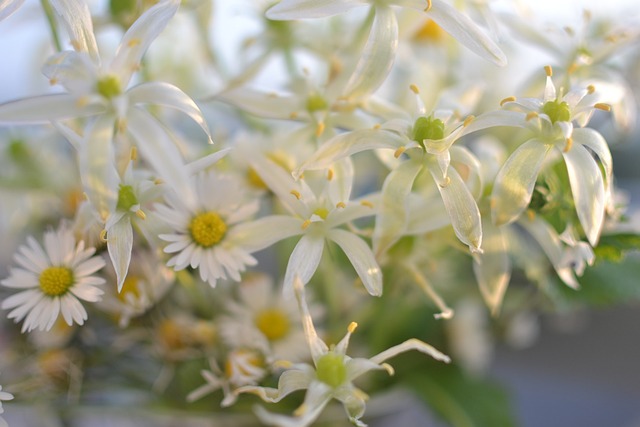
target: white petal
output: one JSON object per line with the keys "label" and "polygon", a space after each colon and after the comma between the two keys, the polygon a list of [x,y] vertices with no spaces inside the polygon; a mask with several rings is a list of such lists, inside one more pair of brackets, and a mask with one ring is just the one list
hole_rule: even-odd
{"label": "white petal", "polygon": [[67,31],[76,50],[80,52],[84,52],[90,55],[97,63],[99,59],[97,45],[94,34],[92,22],[92,17],[87,2],[80,0],[52,0],[51,4],[59,16]]}
{"label": "white petal", "polygon": [[483,227],[483,253],[475,255],[473,265],[474,273],[482,295],[493,316],[498,314],[502,303],[503,297],[509,283],[511,275],[511,263],[509,257],[506,238],[499,228],[493,225],[491,221],[484,220],[482,225]]}
{"label": "white petal", "polygon": [[24,0],[0,0],[0,21],[6,18],[15,12],[24,2]]}
{"label": "white petal", "polygon": [[129,28],[123,37],[114,58],[109,67],[110,71],[118,75],[122,83],[127,85],[131,77],[132,73],[138,69],[141,58],[155,38],[162,32],[168,23],[178,10],[180,4],[180,0],[162,0],[144,12]]}
{"label": "white petal", "polygon": [[467,135],[467,134],[492,127],[503,126],[517,127],[526,128],[526,114],[522,112],[505,110],[497,110],[481,114],[465,127],[463,129],[461,136]]}
{"label": "white petal", "polygon": [[570,183],[578,217],[589,241],[594,246],[597,244],[604,221],[605,203],[605,191],[603,179],[600,169],[592,155],[581,145],[576,145],[567,152],[563,152],[563,156],[566,164]]}
{"label": "white petal", "polygon": [[117,283],[117,291],[120,293],[129,268],[133,243],[133,232],[129,215],[124,215],[121,220],[115,223],[112,227],[107,230],[107,244],[109,256],[111,260],[116,273]]}
{"label": "white petal", "polygon": [[168,134],[157,120],[149,113],[138,108],[130,108],[128,118],[128,129],[137,141],[139,151],[164,181],[178,194],[185,205],[189,207],[196,206],[195,198],[186,167],[181,154]]}
{"label": "white petal", "polygon": [[309,347],[314,364],[316,364],[321,357],[327,353],[329,349],[324,341],[319,338],[312,319],[306,300],[304,284],[299,276],[295,276],[293,288],[294,286],[295,295],[301,315],[304,333]]}
{"label": "white petal", "polygon": [[381,364],[387,360],[397,355],[411,350],[415,350],[431,356],[435,359],[446,363],[450,363],[450,358],[434,348],[433,346],[416,339],[410,339],[400,344],[392,347],[382,352],[375,356],[370,358],[371,361],[378,364]]}
{"label": "white petal", "polygon": [[227,155],[232,149],[229,147],[207,155],[187,164],[186,166],[189,174],[194,175],[198,173],[203,171],[211,166]]}
{"label": "white petal", "polygon": [[367,42],[360,56],[354,72],[351,76],[344,90],[343,96],[351,98],[359,98],[373,93],[382,85],[390,71],[394,61],[398,42],[398,23],[394,12],[390,7],[376,6],[374,19]]}
{"label": "white petal", "polygon": [[249,252],[255,252],[266,248],[279,241],[289,237],[303,233],[302,222],[298,219],[289,216],[279,215],[274,215],[261,218],[255,221],[239,224],[228,232],[227,239],[245,250]]}
{"label": "white petal", "polygon": [[361,238],[354,234],[341,229],[334,229],[329,232],[327,237],[337,243],[347,256],[363,283],[368,292],[374,296],[380,296],[382,293],[382,273],[371,249]]}
{"label": "white petal", "polygon": [[245,87],[238,87],[222,92],[211,99],[218,99],[229,103],[245,111],[260,117],[278,119],[290,119],[292,113],[298,113],[303,108],[302,101],[296,96],[261,91]]}
{"label": "white petal", "polygon": [[[260,158],[251,162],[251,165],[271,191],[274,192],[285,207],[291,213],[300,217],[307,217],[307,208],[305,203],[312,203],[313,193],[308,190],[301,182],[296,182],[291,175],[280,166],[269,159],[265,158]],[[292,193],[293,190],[304,196],[300,199]]]}
{"label": "white petal", "polygon": [[285,295],[291,295],[293,291],[294,278],[298,277],[304,285],[309,281],[315,272],[321,259],[324,247],[324,240],[322,236],[313,236],[305,233],[296,245],[290,256],[287,266],[284,280],[283,291]]}
{"label": "white petal", "polygon": [[492,218],[496,226],[512,222],[523,212],[530,202],[536,180],[545,158],[552,146],[536,140],[529,140],[517,148],[507,160],[497,175],[492,192],[491,199]]}
{"label": "white petal", "polygon": [[378,255],[390,248],[405,232],[407,225],[407,211],[408,199],[407,197],[410,192],[416,177],[423,167],[423,162],[415,160],[409,160],[404,162],[396,169],[391,172],[386,178],[383,185],[380,210],[376,220],[373,238],[373,243],[374,253]]}
{"label": "white petal", "polygon": [[353,163],[350,157],[346,157],[334,163],[332,170],[333,172],[332,177],[328,184],[329,199],[334,206],[340,202],[346,203],[350,199],[354,176],[355,172],[354,171]]}
{"label": "white petal", "polygon": [[202,128],[207,135],[210,143],[211,141],[211,133],[200,109],[192,99],[180,89],[168,83],[162,82],[147,82],[136,86],[130,89],[127,93],[129,101],[132,105],[140,103],[158,105],[177,109],[187,115]]}
{"label": "white petal", "polygon": [[584,145],[593,151],[601,161],[605,171],[606,196],[609,197],[611,193],[611,188],[613,176],[613,165],[611,153],[607,143],[601,134],[594,130],[589,128],[578,128],[573,130],[572,136],[575,142]]}
{"label": "white petal", "polygon": [[274,20],[285,20],[327,17],[342,13],[359,6],[366,4],[363,0],[283,0],[266,11],[266,18]]}
{"label": "white petal", "polygon": [[461,14],[453,7],[441,0],[432,0],[432,6],[427,15],[459,42],[480,56],[500,66],[507,65],[507,60],[505,55],[499,47],[478,28],[474,22],[465,15]]}
{"label": "white petal", "polygon": [[66,94],[57,94],[45,95],[17,100],[8,102],[0,105],[0,124],[43,124],[55,120],[61,120],[98,114],[105,111],[105,107],[101,105],[91,104],[85,105],[79,101],[78,96]]}

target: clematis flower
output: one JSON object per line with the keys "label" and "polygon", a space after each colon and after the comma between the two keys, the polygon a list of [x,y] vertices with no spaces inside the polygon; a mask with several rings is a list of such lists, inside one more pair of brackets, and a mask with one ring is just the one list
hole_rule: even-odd
{"label": "clematis flower", "polygon": [[295,364],[281,374],[277,388],[263,387],[251,385],[238,388],[235,393],[254,393],[267,402],[278,402],[294,391],[307,389],[304,403],[295,410],[293,417],[269,412],[261,407],[256,408],[256,413],[263,423],[285,427],[301,427],[311,425],[318,417],[326,405],[333,399],[339,400],[344,406],[350,421],[357,426],[367,426],[360,420],[365,411],[365,402],[368,396],[352,382],[370,370],[386,370],[389,374],[393,374],[393,368],[385,362],[399,354],[412,350],[417,350],[441,361],[448,363],[450,358],[429,345],[416,339],[411,339],[388,349],[368,359],[362,358],[352,358],[346,354],[351,336],[358,325],[354,322],[349,325],[347,333],[338,344],[329,346],[318,336],[306,303],[302,281],[296,276],[294,288],[302,318],[305,335],[313,360],[313,365],[305,364]]}
{"label": "clematis flower", "polygon": [[381,1],[367,0],[327,0],[323,1],[307,0],[283,0],[266,11],[268,19],[281,20],[320,18],[336,15],[361,6],[371,5],[374,15],[373,21],[366,45],[345,90],[347,96],[357,96],[380,86],[388,74],[394,62],[398,41],[398,23],[392,6],[400,6],[424,12],[461,43],[482,57],[499,65],[506,65],[506,57],[496,44],[484,34],[470,19],[442,0],[385,0]]}
{"label": "clematis flower", "polygon": [[236,236],[241,240],[253,240],[254,250],[260,250],[280,240],[293,236],[302,235],[291,254],[286,269],[284,281],[284,294],[292,294],[294,277],[299,277],[305,284],[309,281],[319,265],[324,249],[326,240],[334,242],[344,251],[370,295],[380,296],[382,292],[382,273],[369,246],[360,236],[341,227],[357,219],[373,215],[375,211],[370,199],[350,200],[353,177],[353,166],[350,161],[338,162],[329,172],[320,191],[316,192],[303,180],[295,181],[290,174],[269,159],[263,159],[254,161],[253,167],[265,183],[278,197],[290,215],[273,215],[257,219],[252,226],[240,228]]}
{"label": "clematis flower", "polygon": [[[88,8],[84,2],[70,0],[74,13],[72,20],[63,15],[63,21],[71,37],[75,51],[64,51],[54,55],[44,66],[43,71],[52,84],[61,84],[67,92],[22,99],[0,105],[0,122],[13,124],[57,122],[73,118],[87,118],[86,126],[80,136],[81,143],[75,145],[79,152],[79,165],[84,187],[89,199],[102,218],[106,219],[116,201],[118,189],[117,151],[113,141],[119,133],[128,132],[134,139],[141,154],[163,180],[187,198],[191,197],[188,175],[183,163],[181,154],[164,127],[141,105],[154,104],[176,109],[188,115],[209,134],[208,127],[197,105],[177,87],[161,82],[142,83],[126,91],[134,72],[138,69],[141,58],[151,43],[164,28],[178,9],[180,2],[176,0],[165,0],[148,9],[125,33],[113,59],[106,65],[102,64],[97,48]],[[73,131],[61,125],[60,129],[68,136]]]}
{"label": "clematis flower", "polygon": [[[551,78],[551,67],[546,67],[547,80],[543,99],[524,98],[517,101],[513,96],[502,101],[504,108],[519,110],[519,114],[502,115],[503,125],[524,127],[533,131],[534,137],[517,148],[506,161],[497,175],[491,196],[492,220],[498,225],[510,223],[516,220],[530,203],[535,183],[544,162],[553,151],[561,153],[568,170],[569,180],[578,217],[590,243],[595,246],[598,242],[604,219],[605,209],[611,196],[612,174],[612,163],[611,154],[604,138],[596,131],[585,127],[574,128],[574,120],[580,126],[586,125],[595,109],[611,110],[608,104],[590,104],[587,97],[596,90],[593,86],[558,95]],[[597,156],[602,165],[602,170],[591,152]],[[496,112],[495,116],[500,116],[500,112]]]}

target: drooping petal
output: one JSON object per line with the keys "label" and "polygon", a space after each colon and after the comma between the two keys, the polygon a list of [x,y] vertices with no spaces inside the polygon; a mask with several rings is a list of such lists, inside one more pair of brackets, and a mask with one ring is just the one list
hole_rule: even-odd
{"label": "drooping petal", "polygon": [[[431,0],[431,7],[427,12],[428,16],[459,42],[481,57],[494,63],[502,67],[508,63],[505,55],[495,42],[485,35],[471,19],[457,11],[454,7],[442,0]],[[426,2],[414,0],[402,0],[395,2],[400,4],[409,3],[416,8],[424,11]]]}
{"label": "drooping petal", "polygon": [[129,215],[123,215],[121,219],[114,224],[107,231],[107,245],[109,255],[116,273],[117,283],[117,291],[120,293],[129,268],[133,243],[133,233]]}
{"label": "drooping petal", "polygon": [[577,128],[573,130],[572,136],[575,143],[581,144],[589,148],[597,155],[605,170],[605,179],[606,193],[607,199],[610,195],[613,176],[613,165],[611,153],[607,143],[603,136],[598,132],[589,128]]}
{"label": "drooping petal", "polygon": [[507,160],[497,175],[491,195],[491,206],[493,222],[497,225],[507,224],[514,221],[524,210],[530,202],[535,183],[545,158],[552,146],[533,139],[526,142],[516,149]]}
{"label": "drooping petal", "polygon": [[196,205],[195,196],[189,180],[189,175],[181,154],[169,135],[158,121],[149,113],[133,106],[128,112],[128,129],[135,139],[140,152],[158,174],[182,199],[186,206],[191,207]]}
{"label": "drooping petal", "polygon": [[452,163],[453,161],[458,172],[475,198],[478,199],[480,198],[484,189],[481,171],[481,164],[478,158],[469,150],[465,147],[459,146],[454,146],[449,150]]}
{"label": "drooping petal", "polygon": [[398,23],[394,12],[391,7],[377,6],[375,10],[375,15],[369,36],[355,69],[344,90],[343,96],[353,98],[359,98],[373,93],[382,85],[390,71],[394,61],[398,43]]}
{"label": "drooping petal", "polygon": [[164,29],[170,20],[178,10],[180,4],[180,0],[162,0],[144,12],[131,26],[124,35],[121,42],[109,67],[110,71],[119,77],[124,86],[127,86],[133,72],[137,70],[141,59],[151,43]]}
{"label": "drooping petal", "polygon": [[353,386],[349,387],[345,387],[341,388],[334,393],[334,398],[342,402],[351,423],[358,427],[365,427],[368,426],[359,419],[364,415],[366,407],[366,401],[367,395],[362,393],[362,392]]}
{"label": "drooping petal", "polygon": [[304,412],[298,416],[291,416],[272,413],[259,406],[255,407],[254,411],[263,424],[281,427],[306,427],[310,425],[317,419],[324,408],[331,399],[331,392],[329,386],[317,381],[311,386],[305,397],[305,401],[300,408],[304,408]]}
{"label": "drooping petal", "polygon": [[373,243],[374,253],[379,255],[391,247],[405,232],[407,225],[407,197],[410,192],[416,177],[423,167],[423,163],[419,160],[410,159],[391,172],[386,178],[383,185],[380,208],[376,221],[373,238]]}
{"label": "drooping petal", "polygon": [[298,178],[306,170],[314,170],[328,168],[336,161],[342,158],[347,157],[362,151],[383,148],[392,149],[396,149],[405,145],[410,142],[407,138],[392,132],[381,130],[365,129],[337,135],[326,142],[308,159],[298,168],[293,173],[294,177]]}
{"label": "drooping petal", "polygon": [[481,251],[482,235],[481,216],[476,201],[455,168],[450,168],[446,182],[441,182],[439,174],[438,176],[430,167],[430,171],[436,183],[449,216],[455,233],[459,240],[466,244],[472,252],[476,252]]}
{"label": "drooping petal", "polygon": [[278,402],[291,393],[298,390],[307,389],[314,378],[313,370],[310,366],[309,369],[301,370],[295,368],[286,371],[282,373],[279,379],[277,389],[268,387],[248,386],[240,387],[234,391],[237,393],[249,393],[257,395],[264,401],[274,403]]}
{"label": "drooping petal", "polygon": [[96,64],[99,64],[99,56],[93,28],[91,12],[86,1],[80,0],[51,0],[51,5],[59,16],[69,35],[73,46],[76,51],[87,53],[93,59]]}
{"label": "drooping petal", "polygon": [[116,169],[113,139],[114,125],[114,118],[108,114],[98,117],[87,129],[79,154],[79,164],[80,174],[84,189],[93,207],[104,221],[115,209],[118,197],[118,186],[120,179]]}
{"label": "drooping petal", "polygon": [[571,188],[574,201],[579,220],[591,245],[595,246],[599,239],[604,220],[604,214],[606,205],[605,196],[605,189],[602,174],[595,160],[589,152],[581,145],[576,145],[571,150],[562,153],[566,164]]}
{"label": "drooping petal", "polygon": [[345,230],[339,229],[332,229],[328,234],[328,238],[338,244],[347,256],[367,290],[372,296],[380,296],[382,293],[382,275],[381,270],[369,245],[358,236]]}
{"label": "drooping petal", "polygon": [[264,249],[281,240],[304,233],[301,220],[289,216],[281,215],[273,215],[271,216],[263,217],[256,220],[239,224],[229,231],[227,235],[227,239],[235,244],[252,253]]}
{"label": "drooping petal", "polygon": [[130,89],[127,93],[130,105],[140,104],[148,104],[159,105],[179,110],[187,115],[202,128],[207,135],[210,143],[211,141],[211,133],[200,109],[193,100],[189,96],[176,86],[163,82],[147,82],[136,86]]}
{"label": "drooping petal", "polygon": [[0,0],[0,21],[1,21],[8,17],[21,7],[20,6],[24,3],[24,0]]}
{"label": "drooping petal", "polygon": [[296,245],[289,259],[286,270],[283,287],[283,291],[285,295],[292,295],[294,282],[298,278],[304,285],[309,281],[315,272],[321,259],[324,247],[324,240],[323,236],[317,236],[309,234],[304,234]]}
{"label": "drooping petal", "polygon": [[511,262],[509,257],[506,238],[499,228],[493,225],[491,221],[487,220],[483,220],[482,224],[483,230],[483,253],[475,255],[473,266],[474,273],[484,300],[491,312],[494,316],[498,314],[511,276]]}
{"label": "drooping petal", "polygon": [[65,94],[57,94],[45,95],[17,100],[8,102],[0,105],[0,124],[44,124],[56,120],[62,120],[99,114],[105,112],[106,108],[102,105],[94,104],[84,104],[81,99],[74,95],[63,93]]}
{"label": "drooping petal", "polygon": [[336,15],[347,11],[353,8],[366,4],[366,2],[359,0],[283,0],[266,11],[266,18],[274,20],[291,20],[296,19],[319,18]]}
{"label": "drooping petal", "polygon": [[409,351],[414,350],[421,352],[430,356],[437,360],[442,361],[446,363],[450,363],[450,358],[430,345],[417,339],[409,339],[409,340],[385,350],[377,355],[370,358],[369,360],[377,364],[382,364],[387,360],[394,357],[399,354]]}

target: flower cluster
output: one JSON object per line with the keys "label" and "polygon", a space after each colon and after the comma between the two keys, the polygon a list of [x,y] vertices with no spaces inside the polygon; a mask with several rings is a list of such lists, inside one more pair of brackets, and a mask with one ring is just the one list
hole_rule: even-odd
{"label": "flower cluster", "polygon": [[[8,376],[18,400],[54,399],[64,391],[70,404],[91,403],[107,394],[142,389],[141,407],[162,403],[189,410],[236,414],[259,397],[287,415],[254,405],[253,415],[266,425],[307,426],[329,413],[335,399],[343,405],[350,423],[364,427],[366,400],[393,386],[404,385],[432,404],[424,383],[475,376],[490,354],[487,324],[494,321],[507,337],[516,323],[545,304],[566,305],[565,285],[581,293],[584,273],[594,266],[596,255],[610,262],[638,241],[635,232],[621,232],[624,205],[615,184],[610,143],[633,128],[635,106],[632,95],[634,52],[627,48],[640,40],[637,23],[598,23],[586,12],[582,30],[563,29],[572,42],[555,43],[536,26],[534,17],[521,9],[497,12],[490,2],[435,0],[305,0],[257,1],[232,13],[224,0],[103,1],[103,8],[85,0],[43,0],[41,10],[52,38],[41,41],[46,57],[37,64],[52,90],[40,95],[7,100],[0,95],[1,234],[6,237],[0,257],[0,307],[11,322],[0,321],[0,367]],[[508,62],[520,59],[523,40],[549,51],[552,64],[527,57],[533,78],[520,82]],[[22,18],[23,1],[0,0],[0,26]],[[435,405],[441,416],[455,424],[456,417]],[[344,318],[358,320],[361,332],[352,321],[343,338]],[[252,23],[244,30],[236,27],[235,19]],[[393,368],[386,361],[396,356],[403,361]],[[14,398],[0,389],[0,401]],[[512,281],[529,283],[509,288]]]}

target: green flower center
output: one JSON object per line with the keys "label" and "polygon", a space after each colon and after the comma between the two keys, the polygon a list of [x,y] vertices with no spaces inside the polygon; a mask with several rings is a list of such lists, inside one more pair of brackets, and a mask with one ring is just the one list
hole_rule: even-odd
{"label": "green flower center", "polygon": [[439,140],[444,138],[444,128],[445,126],[442,120],[429,116],[431,117],[419,117],[415,122],[412,131],[412,139],[417,142],[422,146],[425,139],[434,140]]}
{"label": "green flower center", "polygon": [[547,115],[550,119],[552,123],[559,121],[563,121],[568,122],[571,118],[571,114],[569,105],[565,102],[560,102],[558,99],[553,101],[549,101],[544,104],[542,108],[542,112]]}
{"label": "green flower center", "polygon": [[120,185],[118,194],[117,209],[124,211],[129,211],[131,208],[139,203],[135,194],[132,186],[128,185]]}
{"label": "green flower center", "polygon": [[216,212],[205,212],[194,217],[189,225],[189,231],[192,238],[197,244],[205,248],[208,248],[214,246],[222,240],[227,230],[227,225]]}
{"label": "green flower center", "polygon": [[114,75],[106,75],[98,80],[97,85],[97,92],[105,98],[110,99],[121,94],[122,93],[120,81],[118,77]]}
{"label": "green flower center", "polygon": [[321,207],[316,209],[315,209],[313,213],[318,216],[324,220],[326,220],[327,217],[329,213],[329,211],[327,208]]}
{"label": "green flower center", "polygon": [[316,374],[318,379],[334,388],[337,387],[345,382],[347,376],[346,367],[344,363],[344,358],[342,355],[330,352],[321,357],[317,362],[316,367]]}
{"label": "green flower center", "polygon": [[274,341],[286,336],[290,328],[290,324],[288,316],[280,310],[272,308],[264,310],[257,315],[255,319],[255,323],[257,327],[270,341]]}
{"label": "green flower center", "polygon": [[312,93],[307,99],[306,107],[309,112],[312,113],[317,111],[326,110],[328,106],[327,102],[321,95],[317,93]]}
{"label": "green flower center", "polygon": [[41,290],[45,295],[53,297],[65,294],[74,283],[74,279],[72,271],[66,267],[49,267],[42,271],[39,277],[39,285]]}

